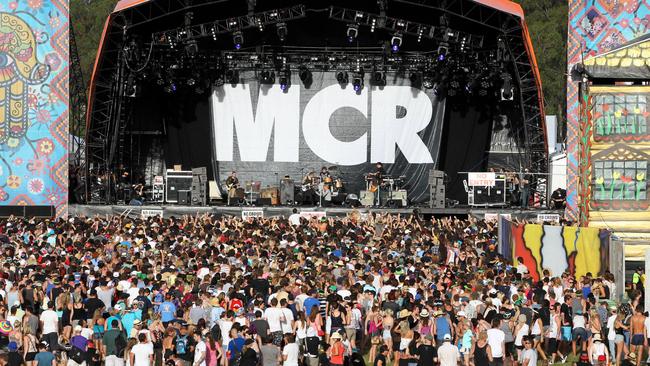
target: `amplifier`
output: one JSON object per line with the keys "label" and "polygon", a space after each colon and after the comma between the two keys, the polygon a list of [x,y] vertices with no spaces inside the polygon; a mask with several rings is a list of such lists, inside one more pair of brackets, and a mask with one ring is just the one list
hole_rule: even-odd
{"label": "amplifier", "polygon": [[192,184],[192,171],[181,171],[167,170],[165,177],[165,201],[169,203],[178,203],[179,199],[178,192],[182,190],[186,190],[187,191],[191,190]]}
{"label": "amplifier", "polygon": [[392,192],[392,197],[390,197],[390,192],[386,191],[381,191],[381,203],[393,207],[407,207],[407,191],[402,189],[403,190],[396,190]]}
{"label": "amplifier", "polygon": [[359,200],[363,206],[373,206],[375,197],[375,193],[370,191],[360,191],[360,196]]}
{"label": "amplifier", "polygon": [[280,203],[280,198],[279,189],[276,187],[267,187],[269,188],[265,188],[261,189],[260,193],[260,197],[263,198],[268,198],[271,200],[270,204],[273,205],[279,205]]}
{"label": "amplifier", "polygon": [[468,194],[468,205],[477,205],[494,206],[505,205],[506,201],[506,197],[505,180],[501,179],[495,179],[495,186],[491,187],[483,186],[476,186],[470,187]]}

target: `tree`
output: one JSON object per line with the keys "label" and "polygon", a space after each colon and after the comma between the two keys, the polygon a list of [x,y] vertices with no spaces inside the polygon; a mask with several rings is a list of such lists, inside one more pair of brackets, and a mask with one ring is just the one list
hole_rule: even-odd
{"label": "tree", "polygon": [[546,115],[557,115],[560,123],[565,122],[566,110],[566,67],[567,63],[566,56],[568,9],[567,0],[516,0],[523,8],[541,76]]}
{"label": "tree", "polygon": [[115,0],[70,0],[70,20],[73,25],[79,58],[85,83],[89,84],[96,55],[106,19],[112,11],[116,4]]}

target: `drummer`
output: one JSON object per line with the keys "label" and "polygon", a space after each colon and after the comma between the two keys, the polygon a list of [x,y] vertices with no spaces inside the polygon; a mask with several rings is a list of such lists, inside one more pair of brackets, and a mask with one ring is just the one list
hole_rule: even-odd
{"label": "drummer", "polygon": [[320,174],[321,182],[325,182],[327,179],[325,178],[330,178],[331,176],[329,169],[325,166],[324,165],[321,169]]}

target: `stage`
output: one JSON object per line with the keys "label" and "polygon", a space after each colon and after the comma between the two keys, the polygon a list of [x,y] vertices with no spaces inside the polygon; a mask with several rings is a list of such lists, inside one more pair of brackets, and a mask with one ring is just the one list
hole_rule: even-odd
{"label": "stage", "polygon": [[469,215],[480,218],[484,218],[486,214],[509,214],[513,218],[532,220],[537,220],[539,214],[550,215],[556,214],[563,217],[563,210],[507,208],[495,207],[477,207],[461,206],[446,208],[433,208],[412,206],[404,208],[374,208],[362,207],[358,208],[344,207],[326,207],[302,206],[298,207],[286,206],[244,206],[240,207],[222,206],[194,206],[172,205],[149,205],[141,206],[119,205],[73,205],[69,205],[69,215],[91,217],[97,215],[120,215],[134,217],[145,215],[158,215],[162,212],[163,217],[168,218],[173,216],[178,217],[185,215],[209,214],[241,217],[245,215],[250,215],[254,211],[262,211],[264,217],[274,217],[283,216],[287,217],[292,214],[293,208],[297,208],[299,212],[305,212],[324,213],[328,216],[343,217],[355,210],[363,214],[371,213],[410,214],[417,209],[425,218],[451,216],[465,217]]}

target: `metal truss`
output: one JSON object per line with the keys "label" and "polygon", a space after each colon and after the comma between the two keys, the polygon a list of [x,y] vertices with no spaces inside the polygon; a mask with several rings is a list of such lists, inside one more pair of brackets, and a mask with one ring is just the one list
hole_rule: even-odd
{"label": "metal truss", "polygon": [[465,42],[468,48],[481,48],[483,43],[483,36],[468,33],[455,30],[445,26],[435,26],[411,21],[403,19],[394,18],[351,9],[332,7],[330,9],[330,19],[339,20],[350,24],[368,26],[373,33],[375,29],[380,29],[387,30],[405,35],[411,35],[417,37],[418,42],[424,38],[431,39],[450,44]]}
{"label": "metal truss", "polygon": [[262,30],[267,26],[274,25],[289,21],[306,17],[306,10],[304,5],[298,5],[293,7],[271,10],[255,14],[228,18],[206,23],[171,29],[154,33],[153,38],[154,43],[159,44],[168,44],[174,42],[180,42],[212,36],[213,37],[220,34],[225,34],[255,28]]}
{"label": "metal truss", "polygon": [[87,99],[86,90],[86,85],[84,81],[77,49],[74,28],[71,23],[70,28],[69,50],[70,48],[70,106],[71,110],[70,127],[70,137],[68,150],[70,166],[83,170],[85,142],[84,138],[85,132],[85,119]]}

